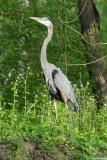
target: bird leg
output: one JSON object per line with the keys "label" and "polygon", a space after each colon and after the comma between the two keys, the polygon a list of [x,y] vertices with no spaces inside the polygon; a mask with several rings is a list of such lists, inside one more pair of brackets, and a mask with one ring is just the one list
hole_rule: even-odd
{"label": "bird leg", "polygon": [[53,101],[55,112],[55,126],[57,121],[58,116],[57,109],[56,101],[55,100]]}
{"label": "bird leg", "polygon": [[65,104],[65,105],[67,109],[68,114],[67,112],[68,120],[68,127],[69,133],[69,137],[71,137],[71,128],[70,124],[71,122],[69,109],[67,104]]}

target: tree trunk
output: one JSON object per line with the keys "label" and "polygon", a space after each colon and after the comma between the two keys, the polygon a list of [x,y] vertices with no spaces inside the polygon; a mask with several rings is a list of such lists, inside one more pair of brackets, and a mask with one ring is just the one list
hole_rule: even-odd
{"label": "tree trunk", "polygon": [[90,77],[93,81],[94,82],[93,87],[93,92],[95,93],[97,100],[97,104],[98,108],[101,104],[102,100],[105,100],[102,102],[107,102],[107,71],[105,68],[104,60],[105,59],[100,59],[102,56],[100,47],[99,46],[100,40],[99,42],[98,36],[100,29],[100,17],[95,5],[93,1],[91,0],[78,0],[79,14],[80,21],[81,25],[81,32],[84,37],[84,42],[86,47],[87,53],[85,55],[87,62],[90,62],[95,61],[95,63],[92,63],[88,65],[87,66],[89,73]]}

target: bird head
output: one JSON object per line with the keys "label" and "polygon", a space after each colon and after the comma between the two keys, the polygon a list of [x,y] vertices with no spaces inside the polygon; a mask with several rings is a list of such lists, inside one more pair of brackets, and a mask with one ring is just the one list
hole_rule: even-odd
{"label": "bird head", "polygon": [[30,17],[31,19],[36,21],[46,26],[46,27],[50,27],[52,24],[50,20],[46,17],[40,18],[42,17]]}

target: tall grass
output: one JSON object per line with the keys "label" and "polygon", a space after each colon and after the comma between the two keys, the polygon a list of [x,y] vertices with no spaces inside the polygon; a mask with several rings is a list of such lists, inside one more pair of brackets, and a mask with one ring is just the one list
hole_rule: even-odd
{"label": "tall grass", "polygon": [[[69,134],[68,117],[67,119],[68,112],[64,105],[57,101],[58,114],[57,125],[55,125],[55,116],[53,104],[51,103],[45,86],[41,85],[38,87],[39,91],[34,95],[32,100],[28,97],[32,96],[29,87],[29,67],[28,69],[25,78],[21,79],[21,77],[17,77],[15,82],[11,84],[11,88],[13,95],[13,99],[10,104],[12,108],[8,109],[3,105],[0,108],[0,141],[11,141],[15,143],[19,146],[19,145],[24,139],[29,140],[36,141],[36,140],[41,142],[41,148],[48,150],[51,154],[55,154],[57,145],[64,145],[64,150],[70,153],[73,153],[74,158],[81,159],[95,158],[95,157],[99,158],[107,156],[107,106],[102,106],[102,108],[98,113],[96,110],[94,96],[91,95],[89,89],[89,82],[85,86],[81,85],[79,90],[75,84],[74,86],[80,102],[81,110],[80,115],[73,112],[69,108],[70,118],[70,137]],[[21,97],[20,95],[21,90],[20,83],[23,87],[23,93]],[[19,154],[20,146],[16,152]],[[1,102],[1,105],[6,103]]]}

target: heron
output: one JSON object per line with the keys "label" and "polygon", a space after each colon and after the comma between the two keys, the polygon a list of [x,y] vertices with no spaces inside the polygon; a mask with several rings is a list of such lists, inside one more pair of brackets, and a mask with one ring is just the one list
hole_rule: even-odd
{"label": "heron", "polygon": [[55,65],[48,62],[46,53],[48,45],[52,38],[53,32],[53,25],[51,21],[46,17],[29,17],[33,20],[38,22],[47,27],[48,31],[47,37],[45,38],[43,43],[42,45],[40,57],[41,66],[43,71],[43,74],[45,78],[46,84],[47,87],[54,105],[56,117],[56,121],[57,119],[57,109],[56,105],[55,100],[58,100],[64,103],[67,108],[69,103],[71,107],[72,105],[72,109],[77,112],[78,110],[79,112],[79,105],[76,99],[76,98],[73,87],[72,86],[70,82],[66,76],[62,71],[61,69],[55,66]]}

